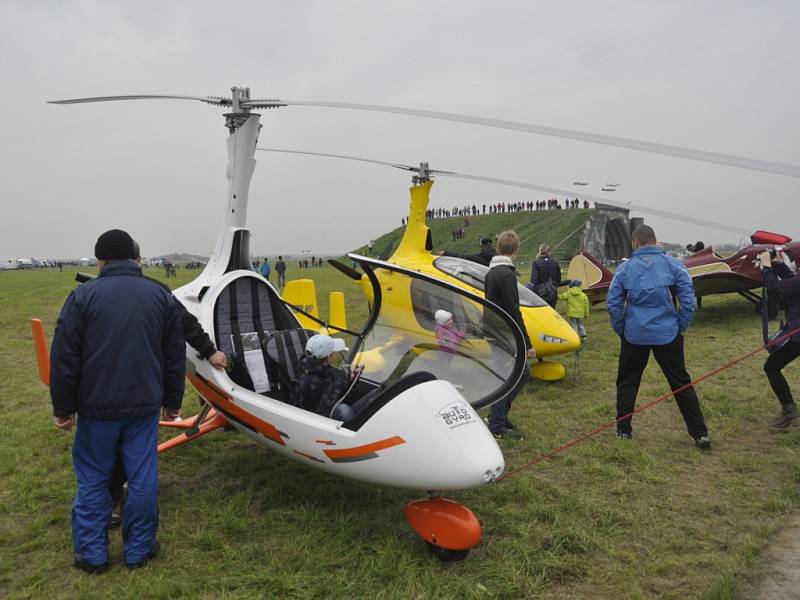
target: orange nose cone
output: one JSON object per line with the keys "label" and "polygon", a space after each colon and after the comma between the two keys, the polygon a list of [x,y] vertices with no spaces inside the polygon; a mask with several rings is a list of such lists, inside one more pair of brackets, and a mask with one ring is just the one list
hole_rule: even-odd
{"label": "orange nose cone", "polygon": [[426,500],[417,500],[406,505],[404,512],[407,519],[413,528],[424,540],[442,548],[453,550],[467,550],[480,543],[481,529],[479,521],[472,511],[460,503],[444,498],[435,498]]}

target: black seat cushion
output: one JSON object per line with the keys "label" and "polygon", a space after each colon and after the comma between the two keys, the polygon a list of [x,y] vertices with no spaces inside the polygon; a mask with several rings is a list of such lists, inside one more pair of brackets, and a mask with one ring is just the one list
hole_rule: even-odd
{"label": "black seat cushion", "polygon": [[264,347],[270,362],[276,367],[281,388],[288,393],[292,382],[297,378],[300,373],[299,363],[305,352],[305,347],[309,338],[319,334],[315,330],[299,329],[288,329],[274,332],[265,339]]}

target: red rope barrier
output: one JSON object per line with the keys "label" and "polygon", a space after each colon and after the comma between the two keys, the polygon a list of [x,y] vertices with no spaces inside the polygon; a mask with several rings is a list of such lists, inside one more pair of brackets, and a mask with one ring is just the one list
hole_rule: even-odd
{"label": "red rope barrier", "polygon": [[550,458],[614,426],[619,422],[651,408],[677,394],[703,381],[748,359],[754,355],[770,346],[776,345],[800,332],[800,327],[773,340],[717,368],[707,372],[696,379],[651,401],[627,414],[622,416],[576,438],[571,441],[556,448],[545,454],[536,457],[527,463],[498,477],[494,482],[499,482]]}

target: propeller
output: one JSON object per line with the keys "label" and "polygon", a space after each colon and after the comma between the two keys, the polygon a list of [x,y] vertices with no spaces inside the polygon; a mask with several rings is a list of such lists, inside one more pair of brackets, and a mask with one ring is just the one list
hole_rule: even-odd
{"label": "propeller", "polygon": [[[425,173],[434,173],[445,176],[527,189],[556,195],[571,196],[574,192],[546,186],[491,177],[458,173],[451,171],[429,170],[426,163],[421,163],[419,168],[410,167],[400,164],[342,155],[270,148],[256,148],[258,150],[327,157],[341,158],[389,166],[405,170],[417,171],[421,177]],[[581,194],[580,198],[607,204],[652,215],[738,234],[749,235],[751,230],[676,213],[630,203],[611,200],[603,197]]]}
{"label": "propeller", "polygon": [[233,87],[230,98],[214,96],[148,95],[109,96],[50,101],[54,104],[69,104],[126,100],[159,99],[177,99],[194,100],[220,106],[230,106],[234,113],[248,112],[252,109],[268,109],[289,106],[305,106],[356,110],[398,114],[456,122],[537,134],[653,153],[771,173],[800,177],[800,166],[658,143],[607,135],[519,122],[443,112],[399,107],[338,102],[270,99],[251,99],[249,88]]}
{"label": "propeller", "polygon": [[335,259],[328,259],[327,262],[332,266],[341,272],[345,275],[356,281],[360,281],[362,277],[361,273],[347,265]]}

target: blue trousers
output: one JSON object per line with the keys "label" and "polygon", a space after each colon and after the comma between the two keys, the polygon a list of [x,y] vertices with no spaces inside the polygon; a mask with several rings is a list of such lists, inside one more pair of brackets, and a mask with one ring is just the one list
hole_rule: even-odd
{"label": "blue trousers", "polygon": [[128,497],[123,516],[123,532],[125,561],[129,564],[139,562],[145,558],[154,545],[159,521],[157,499],[159,488],[157,465],[157,449],[158,414],[150,417],[120,420],[101,420],[79,417],[72,452],[77,485],[72,516],[73,543],[75,554],[91,564],[99,565],[108,562],[108,524],[111,516],[112,502],[108,487],[118,452],[124,465],[128,480]]}

